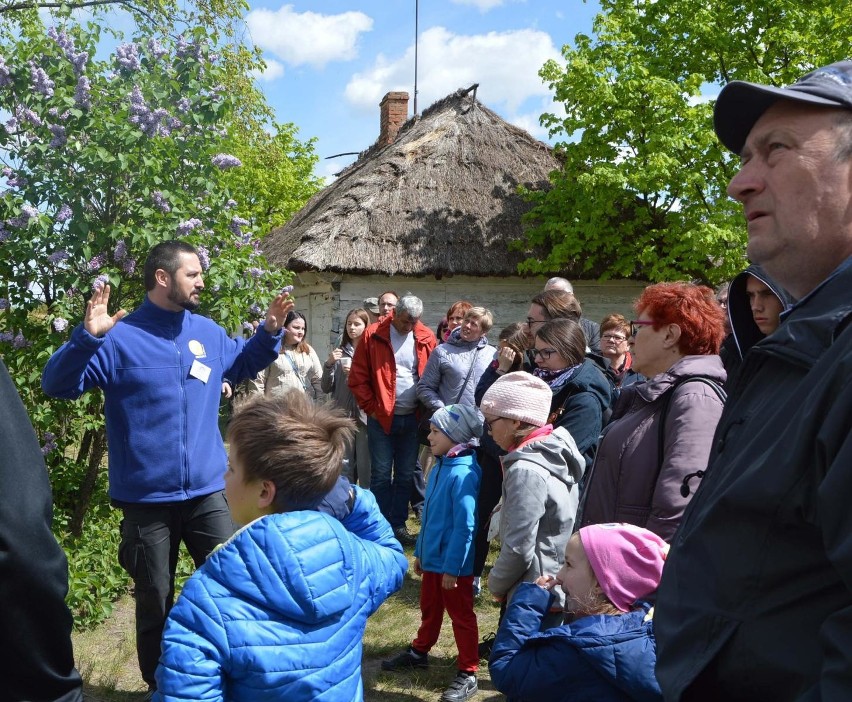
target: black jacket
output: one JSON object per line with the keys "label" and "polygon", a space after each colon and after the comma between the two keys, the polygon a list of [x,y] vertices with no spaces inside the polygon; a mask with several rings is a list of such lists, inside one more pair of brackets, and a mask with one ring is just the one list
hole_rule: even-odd
{"label": "black jacket", "polygon": [[707,472],[676,533],[659,590],[655,621],[658,644],[657,674],[667,702],[700,700],[801,701],[852,700],[852,397],[852,257],[838,271],[794,307],[774,334],[756,343],[747,354],[717,429]]}
{"label": "black jacket", "polygon": [[74,666],[71,639],[72,618],[64,599],[68,590],[68,569],[65,555],[51,532],[52,496],[47,472],[36,435],[5,366],[0,362],[0,502],[0,650],[0,699],[63,702],[82,702],[82,682]]}

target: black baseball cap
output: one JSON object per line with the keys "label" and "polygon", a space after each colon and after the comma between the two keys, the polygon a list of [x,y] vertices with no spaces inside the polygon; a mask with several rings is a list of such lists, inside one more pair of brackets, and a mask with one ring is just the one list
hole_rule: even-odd
{"label": "black baseball cap", "polygon": [[815,70],[807,74],[791,85],[784,87],[779,87],[741,81],[732,81],[723,88],[716,101],[714,112],[714,126],[716,134],[723,145],[736,154],[740,154],[748,135],[756,122],[772,104],[781,99],[820,106],[842,108],[852,110],[852,61],[845,60]]}

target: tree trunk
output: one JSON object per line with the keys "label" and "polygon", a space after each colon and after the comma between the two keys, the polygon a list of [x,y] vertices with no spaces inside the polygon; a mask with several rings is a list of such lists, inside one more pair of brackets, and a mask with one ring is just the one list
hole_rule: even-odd
{"label": "tree trunk", "polygon": [[73,536],[79,537],[82,533],[85,516],[89,508],[106,447],[106,437],[105,426],[94,432],[86,432],[81,447],[80,458],[86,457],[82,450],[85,445],[88,449],[88,460],[86,472],[79,490],[79,497],[76,503],[69,527]]}

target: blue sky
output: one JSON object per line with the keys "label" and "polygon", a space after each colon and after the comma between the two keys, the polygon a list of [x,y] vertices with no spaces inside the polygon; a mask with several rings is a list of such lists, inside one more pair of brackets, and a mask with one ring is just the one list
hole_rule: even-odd
{"label": "blue sky", "polygon": [[[247,15],[245,40],[261,48],[268,68],[257,80],[281,122],[295,122],[303,139],[317,137],[318,175],[330,176],[355,159],[350,157],[325,160],[331,154],[360,151],[372,145],[379,133],[379,101],[390,90],[405,90],[412,95],[408,113],[413,115],[415,0],[290,0],[258,0]],[[457,89],[479,82],[478,99],[506,119],[545,140],[548,134],[537,125],[540,114],[553,109],[551,93],[538,76],[538,71],[548,58],[560,58],[561,46],[572,43],[576,33],[590,33],[599,4],[577,0],[419,0],[418,111]]]}

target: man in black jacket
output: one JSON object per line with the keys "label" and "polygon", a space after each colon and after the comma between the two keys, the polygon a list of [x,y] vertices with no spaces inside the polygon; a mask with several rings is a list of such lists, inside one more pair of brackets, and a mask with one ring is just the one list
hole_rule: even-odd
{"label": "man in black jacket", "polygon": [[47,472],[36,435],[5,366],[0,362],[0,512],[0,649],[0,700],[33,700],[57,702],[82,702],[82,681],[74,666],[71,638],[72,617],[65,603],[68,586],[68,569],[65,555],[51,532],[52,496]]}
{"label": "man in black jacket", "polygon": [[783,314],[780,328],[748,349],[717,430],[707,472],[676,533],[658,594],[655,624],[658,646],[657,674],[666,702],[705,700],[796,701],[852,700],[852,399],[852,106],[852,62],[843,61],[810,73],[786,89],[733,81],[721,91],[715,107],[715,130],[724,145],[742,158],[741,169],[729,184],[728,193],[743,204],[748,230],[748,256],[799,301]]}

